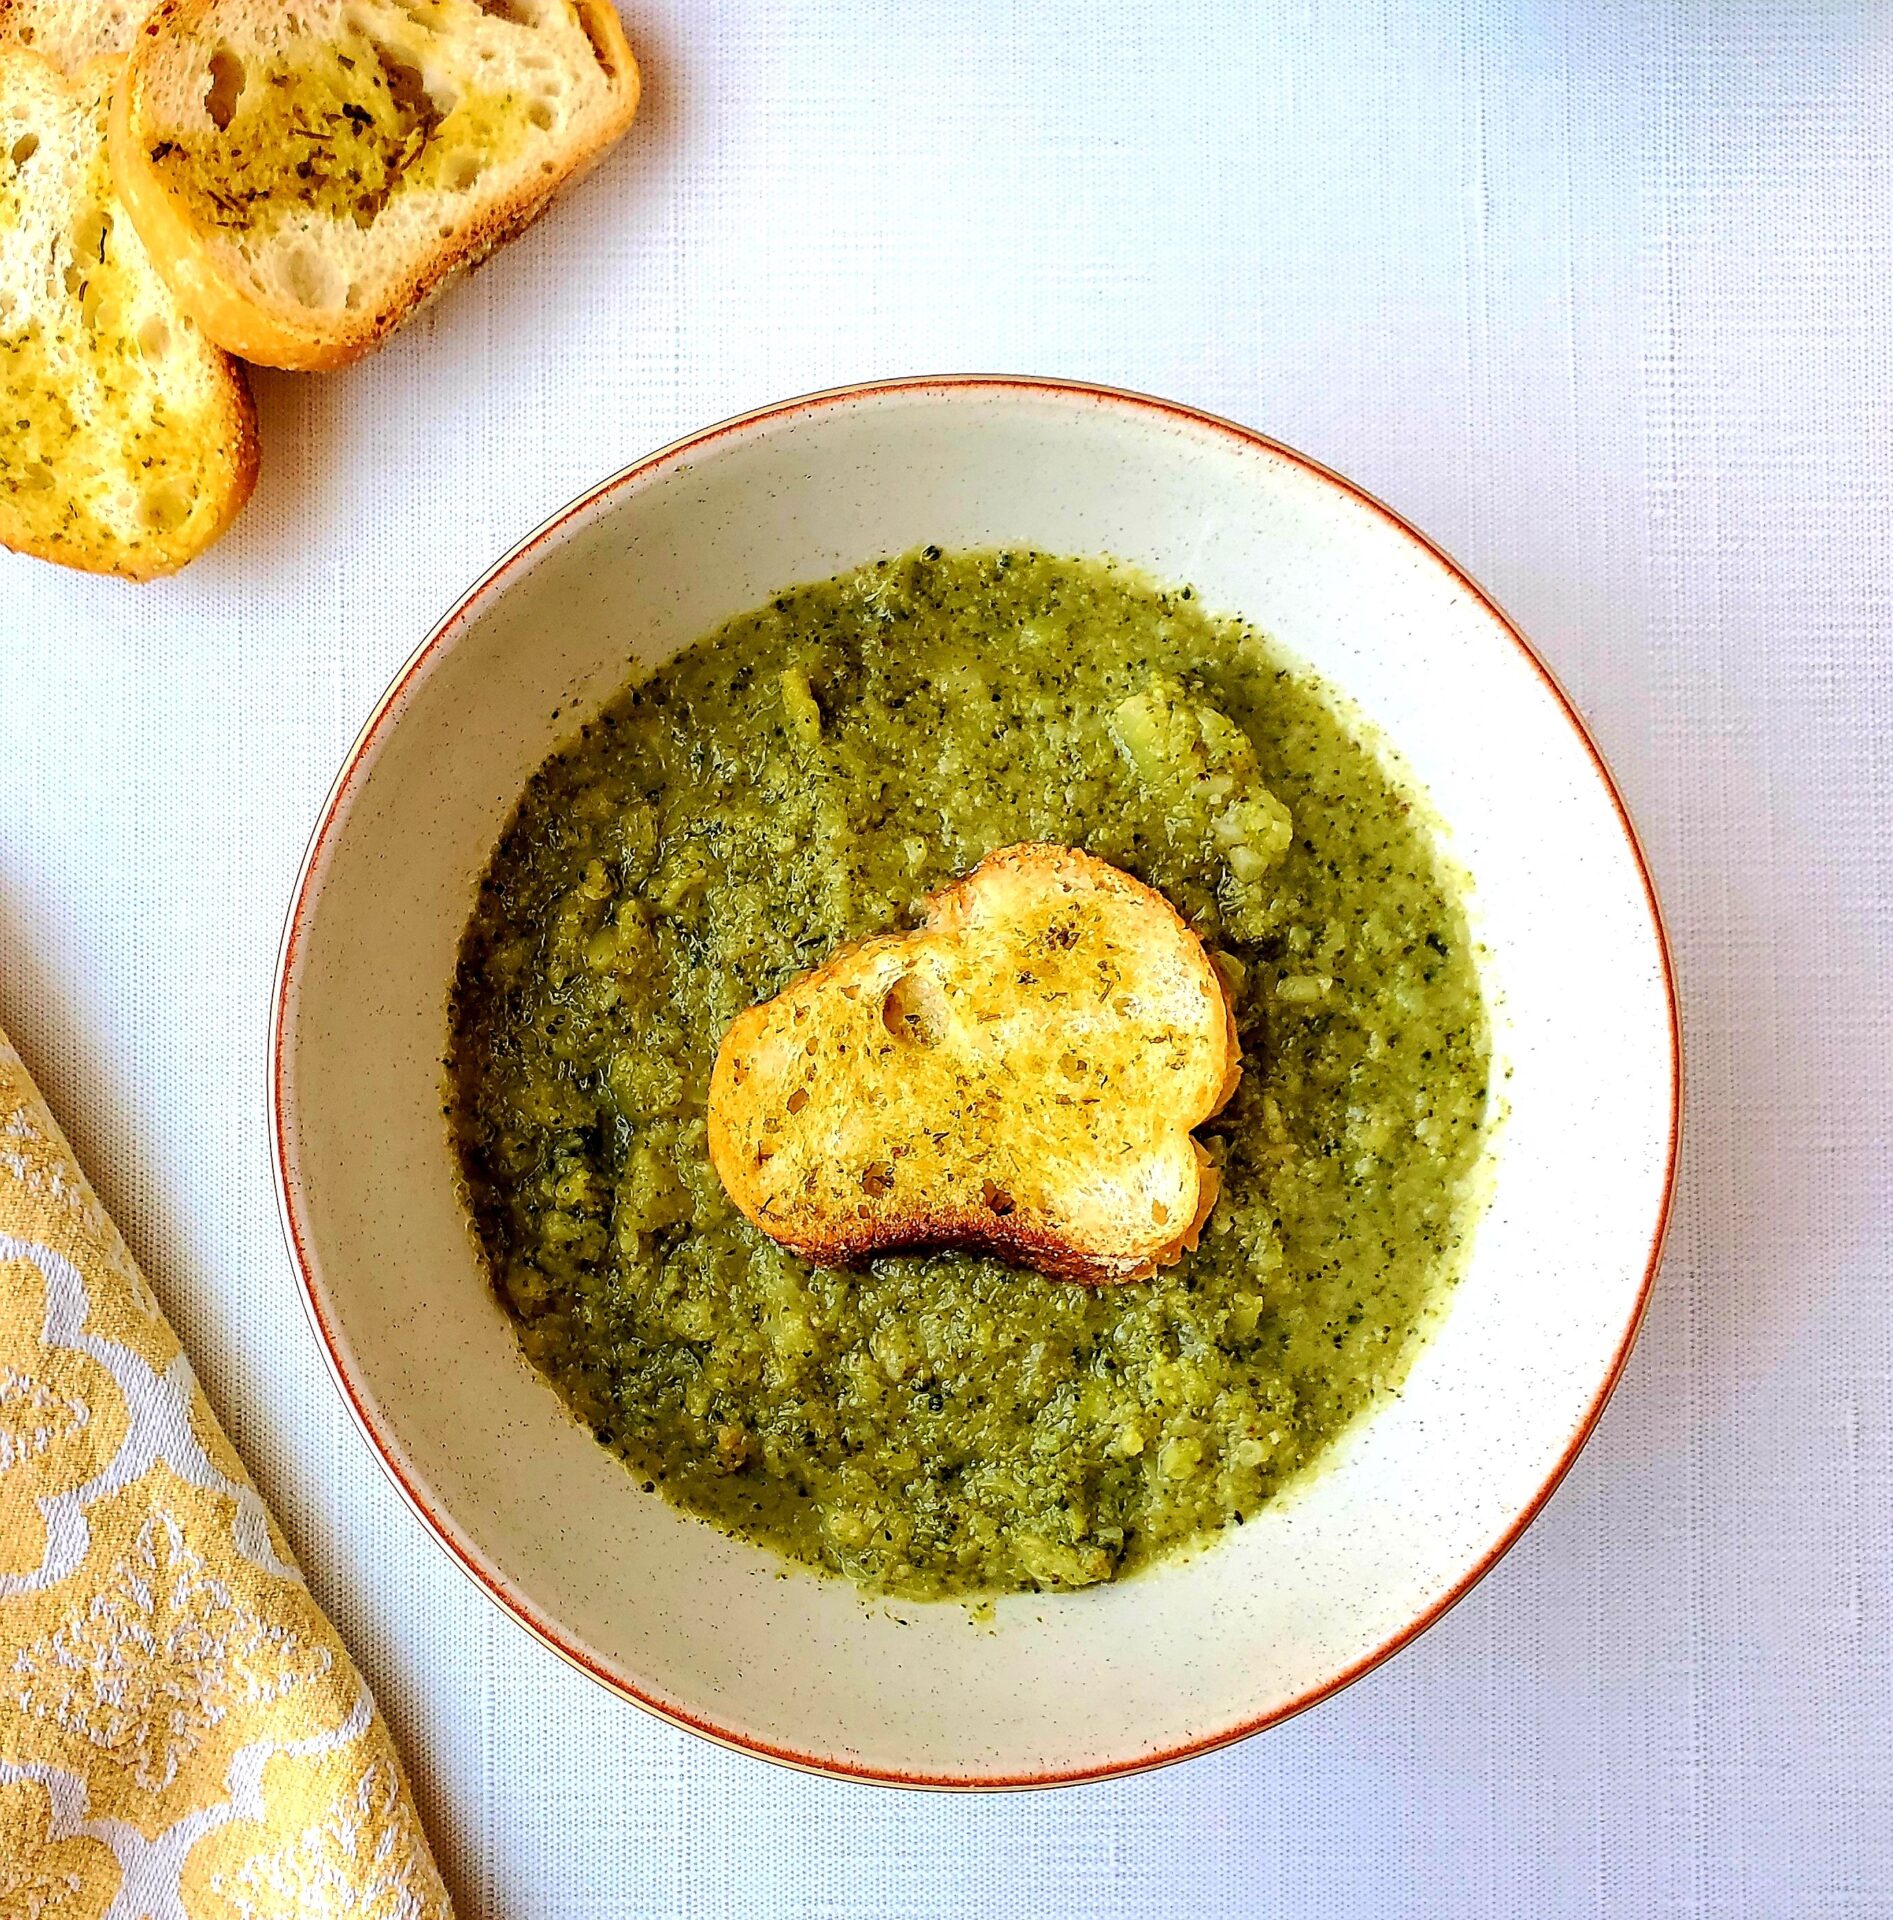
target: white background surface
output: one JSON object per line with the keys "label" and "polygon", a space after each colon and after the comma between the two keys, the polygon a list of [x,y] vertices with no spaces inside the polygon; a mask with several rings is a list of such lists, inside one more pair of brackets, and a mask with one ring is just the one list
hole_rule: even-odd
{"label": "white background surface", "polygon": [[[9,1026],[180,1327],[218,1406],[390,1714],[464,1915],[531,1916],[1457,1916],[1893,1914],[1893,874],[1893,588],[1887,541],[1893,502],[1893,11],[1876,4],[1516,5],[1387,0],[1135,6],[1076,0],[625,0],[649,95],[629,145],[530,235],[369,364],[334,378],[260,377],[265,477],[237,530],[179,582],[134,590],[0,556],[0,1021]],[[1591,719],[1648,839],[1680,957],[1691,1059],[1691,1129],[1674,1238],[1641,1347],[1595,1441],[1533,1532],[1472,1597],[1412,1649],[1332,1703],[1245,1746],[1143,1779],[1034,1797],[920,1798],[799,1778],[672,1733],[568,1671],[473,1593],[382,1481],[320,1367],[279,1242],[264,1144],[264,1023],[278,927],[306,831],[353,731],[404,654],[487,561],[590,481],[683,430],[787,393],[879,374],[968,369],[1074,374],[1171,394],[1274,432],[1376,489],[1456,552],[1533,634]]]}

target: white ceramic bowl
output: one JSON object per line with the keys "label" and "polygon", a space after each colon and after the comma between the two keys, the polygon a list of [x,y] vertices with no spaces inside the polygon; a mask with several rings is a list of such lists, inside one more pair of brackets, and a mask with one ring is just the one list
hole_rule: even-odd
{"label": "white ceramic bowl", "polygon": [[[1254,433],[1173,405],[1093,387],[979,378],[888,383],[790,402],[696,434],[609,479],[499,562],[419,649],[373,714],[326,803],[289,916],[278,987],[272,1106],[284,1219],[321,1342],[372,1447],[442,1544],[522,1624],[608,1686],[672,1719],[758,1754],[860,1778],[929,1785],[1023,1785],[1099,1777],[1198,1752],[1263,1727],[1331,1692],[1415,1635],[1487,1570],[1537,1511],[1584,1441],[1625,1361],[1660,1252],[1676,1159],[1680,1076],[1675,999],[1657,904],[1619,797],[1572,707],[1507,619],[1438,549],[1345,481]],[[1349,1434],[1325,1472],[1210,1549],[1106,1589],[1005,1598],[983,1623],[959,1605],[892,1605],[796,1570],[642,1493],[527,1366],[475,1260],[440,1114],[448,986],[476,882],[527,779],[563,735],[628,677],[784,587],[929,542],[1122,557],[1252,620],[1354,700],[1396,746],[1450,828],[1450,850],[1472,873],[1509,1114],[1497,1136],[1494,1196],[1465,1279],[1402,1396]]]}

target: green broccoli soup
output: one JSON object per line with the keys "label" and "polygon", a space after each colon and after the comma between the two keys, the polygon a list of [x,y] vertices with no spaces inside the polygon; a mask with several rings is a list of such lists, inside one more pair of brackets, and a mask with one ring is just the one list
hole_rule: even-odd
{"label": "green broccoli soup", "polygon": [[[451,1115],[479,1237],[528,1357],[647,1488],[742,1536],[881,1592],[920,1597],[1092,1585],[1253,1515],[1358,1415],[1398,1387],[1465,1254],[1487,1104],[1489,1033],[1462,902],[1420,809],[1319,684],[1252,629],[1111,563],[933,548],[782,593],[631,686],[536,773],[481,885],[452,997]],[[1149,1280],[1085,1287],[957,1251],[872,1258],[855,1269],[811,1268],[739,1215],[707,1160],[704,1100],[718,1043],[733,1017],[855,938],[913,924],[927,896],[997,848],[1031,840],[1081,847],[1159,889],[1207,944],[1232,994],[1244,1061],[1238,1094],[1201,1133],[1223,1182],[1196,1248]]]}

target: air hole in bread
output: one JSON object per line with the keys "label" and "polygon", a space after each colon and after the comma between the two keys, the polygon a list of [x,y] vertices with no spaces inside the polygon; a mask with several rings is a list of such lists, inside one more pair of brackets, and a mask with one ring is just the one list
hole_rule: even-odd
{"label": "air hole in bread", "polygon": [[40,139],[36,133],[30,131],[18,137],[10,150],[10,157],[15,166],[21,166],[37,152],[40,145]]}
{"label": "air hole in bread", "polygon": [[898,978],[888,990],[882,1002],[881,1017],[886,1030],[898,1039],[924,1046],[936,1045],[945,1031],[946,1019],[944,1003],[938,985],[921,974],[908,973]]}
{"label": "air hole in bread", "polygon": [[597,63],[608,79],[615,81],[619,76],[613,51],[605,42],[601,28],[592,8],[585,0],[579,0],[577,11],[581,27],[585,34]]}
{"label": "air hole in bread", "polygon": [[109,213],[99,209],[90,212],[78,222],[72,233],[71,256],[62,276],[68,295],[79,296],[89,274],[105,261],[113,223]]}
{"label": "air hole in bread", "polygon": [[146,525],[155,532],[168,532],[181,525],[190,513],[190,499],[183,487],[177,482],[162,482],[145,496],[142,512]]}
{"label": "air hole in bread", "polygon": [[540,14],[534,0],[476,0],[483,13],[516,25],[534,27],[540,24]]}
{"label": "air hole in bread", "polygon": [[140,327],[136,337],[141,352],[146,360],[154,363],[163,359],[170,350],[172,339],[170,327],[163,317],[153,314]]}
{"label": "air hole in bread", "polygon": [[416,118],[420,122],[424,145],[451,107],[442,105],[430,91],[421,70],[384,42],[370,38],[369,44],[380,67],[391,98],[397,109]]}
{"label": "air hole in bread", "polygon": [[1008,1191],[987,1180],[982,1185],[982,1205],[997,1218],[1009,1217],[1016,1209],[1016,1201]]}
{"label": "air hole in bread", "polygon": [[314,308],[332,307],[341,304],[341,290],[334,265],[312,246],[300,246],[287,256],[284,269],[288,288],[294,298],[305,307]]}
{"label": "air hole in bread", "polygon": [[556,116],[552,108],[547,102],[540,100],[533,103],[528,110],[528,120],[533,127],[543,131],[551,130],[556,123]]}
{"label": "air hole in bread", "polygon": [[245,72],[242,62],[230,47],[221,44],[211,55],[208,71],[209,76],[204,101],[205,111],[219,132],[228,130],[235,116],[245,84]]}
{"label": "air hole in bread", "polygon": [[363,288],[360,282],[350,282],[347,287],[344,299],[344,305],[347,309],[354,310],[360,307],[363,296]]}
{"label": "air hole in bread", "polygon": [[95,280],[87,286],[81,304],[81,318],[86,327],[96,333],[117,335],[122,314],[118,303],[106,294],[104,281]]}
{"label": "air hole in bread", "polygon": [[472,151],[461,151],[449,156],[443,170],[443,183],[448,192],[463,193],[473,186],[483,172],[484,162],[482,156]]}
{"label": "air hole in bread", "polygon": [[785,1104],[788,1112],[792,1115],[798,1114],[804,1110],[809,1102],[810,1096],[806,1087],[795,1089],[788,1097]]}
{"label": "air hole in bread", "polygon": [[73,252],[75,260],[84,268],[104,262],[114,223],[110,213],[98,208],[85,216],[75,227],[73,235]]}
{"label": "air hole in bread", "polygon": [[884,1166],[872,1165],[862,1171],[860,1178],[862,1189],[872,1198],[883,1197],[894,1185],[892,1170]]}
{"label": "air hole in bread", "polygon": [[1151,1215],[1154,1225],[1163,1226],[1168,1225],[1171,1215],[1169,1207],[1160,1200],[1154,1200],[1151,1207]]}

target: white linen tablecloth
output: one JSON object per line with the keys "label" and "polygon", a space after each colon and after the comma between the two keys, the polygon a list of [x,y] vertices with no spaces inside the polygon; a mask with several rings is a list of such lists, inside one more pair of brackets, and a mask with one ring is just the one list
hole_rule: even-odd
{"label": "white linen tablecloth", "polygon": [[[227,541],[178,581],[135,590],[0,556],[0,1007],[394,1725],[462,1913],[482,1917],[1372,1916],[1893,1915],[1893,1056],[1893,566],[1893,147],[1893,10],[1884,5],[1334,0],[1201,4],[1088,0],[625,0],[649,95],[629,145],[529,235],[368,364],[329,379],[259,376],[265,462],[258,498]],[[970,369],[1072,374],[1160,392],[1254,423],[1359,478],[1444,542],[1517,615],[1590,716],[1647,838],[1680,956],[1692,1074],[1686,1172],[1669,1256],[1640,1348],[1591,1448],[1525,1542],[1461,1607],[1398,1659],[1315,1713],[1221,1755],[1111,1786],[1002,1798],[919,1797],[801,1778],[672,1732],[569,1671],[473,1592],[382,1480],[319,1364],[279,1241],[264,1140],[265,1015],[280,920],[305,836],[341,754],[390,673],[455,594],[507,545],[590,481],[680,432],[773,397],[877,374]]]}

